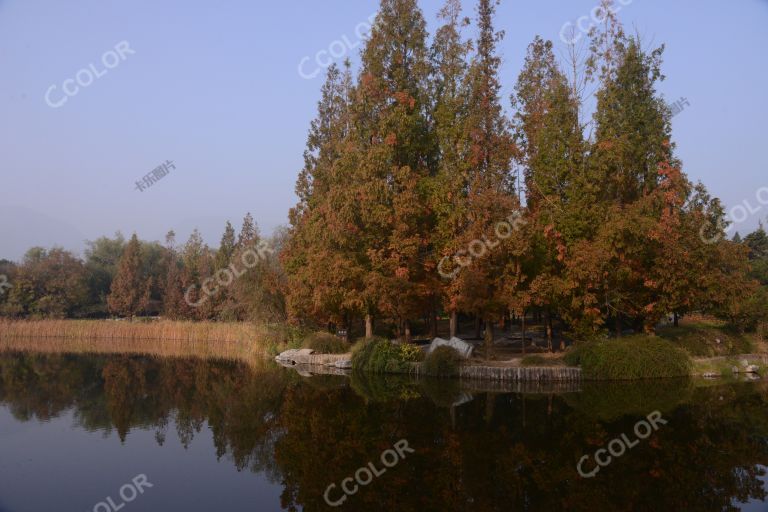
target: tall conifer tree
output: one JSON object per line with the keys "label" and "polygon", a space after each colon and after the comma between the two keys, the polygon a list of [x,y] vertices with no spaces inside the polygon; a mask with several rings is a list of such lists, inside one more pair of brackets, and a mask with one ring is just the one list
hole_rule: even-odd
{"label": "tall conifer tree", "polygon": [[[461,291],[460,302],[462,309],[485,321],[486,356],[492,356],[493,335],[493,322],[502,317],[506,308],[502,277],[507,258],[506,251],[496,249],[483,241],[495,238],[495,227],[519,210],[511,168],[516,149],[499,96],[500,86],[498,75],[500,60],[496,52],[497,43],[503,38],[503,32],[497,32],[492,24],[498,0],[479,0],[477,11],[478,36],[476,52],[472,60],[467,78],[469,107],[464,125],[464,135],[468,144],[467,192],[462,245],[472,252],[475,260],[458,275],[458,285]],[[507,248],[515,245],[513,239],[506,239]]]}
{"label": "tall conifer tree", "polygon": [[112,283],[110,293],[107,299],[108,305],[111,312],[125,317],[133,317],[145,311],[149,301],[151,285],[150,280],[142,275],[141,244],[134,233],[126,246],[120,261],[117,273]]}

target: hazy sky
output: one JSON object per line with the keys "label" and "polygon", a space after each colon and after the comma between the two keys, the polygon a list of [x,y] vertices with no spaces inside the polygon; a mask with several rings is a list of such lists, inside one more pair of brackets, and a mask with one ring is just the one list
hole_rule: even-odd
{"label": "hazy sky", "polygon": [[[300,169],[308,125],[314,115],[324,74],[316,61],[327,62],[329,53],[357,58],[355,28],[377,10],[377,0],[203,1],[189,0],[0,0],[0,258],[18,259],[31,245],[59,245],[80,252],[86,240],[119,231],[157,241],[174,228],[181,242],[198,226],[209,243],[216,246],[227,218],[238,224],[249,210],[266,233],[287,222],[287,210],[295,203],[294,182]],[[659,87],[671,103],[684,96],[691,105],[674,118],[674,137],[686,171],[694,181],[701,180],[730,207],[747,201],[755,213],[736,228],[744,234],[768,215],[768,190],[758,202],[758,190],[768,186],[766,159],[768,8],[768,0],[632,0],[619,14],[627,27],[641,34],[647,46],[666,43],[664,71],[668,79]],[[523,61],[526,47],[537,33],[556,42],[558,50],[566,49],[558,36],[564,23],[588,14],[598,0],[502,0],[496,25],[507,32],[501,48],[505,107]],[[177,167],[153,186],[140,193],[134,183],[168,159]],[[432,34],[441,0],[421,0]]]}

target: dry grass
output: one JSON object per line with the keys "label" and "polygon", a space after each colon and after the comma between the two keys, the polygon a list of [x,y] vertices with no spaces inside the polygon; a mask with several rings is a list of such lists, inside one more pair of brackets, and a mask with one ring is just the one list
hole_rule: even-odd
{"label": "dry grass", "polygon": [[95,320],[58,320],[16,321],[0,320],[0,350],[30,350],[48,352],[127,353],[137,353],[173,357],[212,357],[243,360],[263,359],[273,351],[275,346],[284,343],[275,331],[266,326],[243,323],[188,322],[162,321],[142,322]]}

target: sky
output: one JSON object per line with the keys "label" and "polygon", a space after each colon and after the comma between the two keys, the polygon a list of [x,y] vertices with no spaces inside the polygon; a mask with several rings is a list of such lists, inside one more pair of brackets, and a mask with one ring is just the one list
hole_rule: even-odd
{"label": "sky", "polygon": [[[193,0],[0,0],[0,257],[18,261],[30,246],[61,246],[81,254],[86,241],[120,232],[160,242],[171,228],[182,243],[196,226],[210,245],[217,246],[227,219],[238,228],[245,212],[251,212],[265,235],[286,224],[311,120],[314,116],[327,62],[358,61],[364,22],[377,10],[378,0],[203,1]],[[670,103],[686,98],[687,105],[673,120],[674,140],[685,171],[693,181],[702,181],[741,220],[731,232],[750,233],[768,214],[768,175],[765,121],[768,117],[768,68],[764,52],[768,49],[768,0],[621,0],[620,18],[629,31],[640,34],[646,48],[666,44],[661,92]],[[563,56],[567,46],[559,37],[564,24],[588,15],[598,0],[501,0],[495,24],[507,34],[501,44],[503,100],[506,109],[528,45],[537,34],[553,42]],[[436,30],[436,15],[443,0],[420,0],[431,34]],[[169,160],[169,173],[142,191],[135,184]],[[465,0],[465,10],[472,16],[475,3]]]}

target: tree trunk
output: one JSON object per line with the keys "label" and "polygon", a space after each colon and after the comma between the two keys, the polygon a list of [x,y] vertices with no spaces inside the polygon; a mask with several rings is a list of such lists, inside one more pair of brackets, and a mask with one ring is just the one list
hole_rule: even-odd
{"label": "tree trunk", "polygon": [[450,338],[456,337],[458,333],[458,316],[456,311],[451,311],[450,316]]}
{"label": "tree trunk", "polygon": [[481,319],[479,315],[475,315],[475,339],[481,339]]}
{"label": "tree trunk", "polygon": [[365,338],[370,340],[373,336],[373,318],[371,314],[366,314],[365,317]]}
{"label": "tree trunk", "polygon": [[615,333],[617,338],[618,338],[622,337],[622,327],[620,315],[616,311],[614,319],[615,325]]}
{"label": "tree trunk", "polygon": [[526,343],[526,313],[524,310],[521,316],[521,329],[522,335],[521,342],[522,354],[525,355],[526,353],[525,345]]}
{"label": "tree trunk", "polygon": [[493,323],[490,319],[486,319],[485,324],[485,340],[486,358],[489,362],[493,356],[493,340],[494,336]]}
{"label": "tree trunk", "polygon": [[549,352],[552,353],[553,351],[553,335],[552,316],[551,312],[548,308],[546,315],[546,327],[547,343]]}
{"label": "tree trunk", "polygon": [[432,303],[430,309],[430,339],[436,338],[438,334],[438,326],[436,310],[434,296],[432,298]]}
{"label": "tree trunk", "polygon": [[673,316],[673,323],[675,328],[679,327],[679,317],[677,313],[674,313]]}
{"label": "tree trunk", "polygon": [[405,320],[404,323],[404,331],[405,343],[409,344],[412,342],[412,338],[410,322],[409,320]]}

